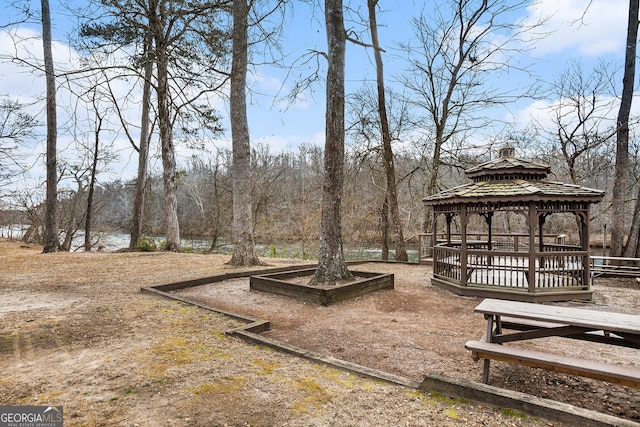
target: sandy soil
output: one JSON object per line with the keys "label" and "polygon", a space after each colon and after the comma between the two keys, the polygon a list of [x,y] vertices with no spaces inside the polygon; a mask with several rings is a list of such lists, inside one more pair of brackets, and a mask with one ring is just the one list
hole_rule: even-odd
{"label": "sandy soil", "polygon": [[[406,388],[377,382],[239,341],[223,333],[239,324],[223,316],[140,292],[141,287],[234,271],[224,265],[228,257],[162,253],[66,253],[42,255],[38,247],[21,247],[19,243],[0,240],[0,405],[64,405],[65,426],[341,426],[382,425],[546,426],[555,424],[465,401],[424,394]],[[473,362],[462,346],[467,339],[478,339],[485,325],[472,311],[478,300],[457,297],[430,286],[426,267],[368,263],[358,269],[393,271],[396,275],[396,288],[328,307],[306,304],[286,298],[250,291],[242,280],[191,289],[184,292],[217,306],[271,319],[275,327],[269,336],[352,361],[419,380],[427,372],[433,371],[478,381],[482,364]],[[494,363],[492,384],[564,399],[603,411],[637,419],[638,392],[598,382]],[[638,287],[614,285],[598,285],[595,302],[590,307],[640,313]],[[616,353],[606,356],[624,363],[637,363],[637,358]],[[592,356],[597,350],[583,346],[576,350]],[[268,259],[269,264],[284,265],[290,261]]]}

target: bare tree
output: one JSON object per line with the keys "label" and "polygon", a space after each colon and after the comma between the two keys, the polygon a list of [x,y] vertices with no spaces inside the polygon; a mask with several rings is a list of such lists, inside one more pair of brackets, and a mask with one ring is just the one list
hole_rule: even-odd
{"label": "bare tree", "polygon": [[610,65],[602,62],[588,73],[584,71],[581,64],[574,61],[567,68],[553,83],[553,95],[558,101],[552,107],[555,128],[551,130],[548,139],[554,142],[553,146],[558,147],[562,155],[571,183],[581,185],[585,184],[585,179],[595,173],[589,159],[593,158],[608,148],[608,144],[616,133],[615,127],[610,121],[610,114],[614,108],[612,100],[614,71]]}
{"label": "bare tree", "polygon": [[60,245],[60,250],[65,251],[71,251],[73,240],[85,221],[87,213],[85,199],[90,177],[90,170],[81,164],[67,165],[60,163],[60,177],[72,178],[75,184],[75,189],[62,187],[59,189],[60,195],[59,205],[60,227],[64,237]]}
{"label": "bare tree", "polygon": [[[163,169],[163,177],[166,251],[180,251],[180,232],[178,216],[175,144],[180,140],[176,136],[180,131],[185,139],[197,128],[219,133],[219,128],[213,125],[219,118],[205,105],[208,94],[219,91],[226,81],[228,74],[224,69],[227,50],[225,43],[228,38],[217,19],[229,4],[229,0],[208,0],[200,2],[160,0],[145,1],[135,0],[124,2],[112,0],[99,0],[108,13],[84,25],[82,29],[83,36],[106,43],[97,44],[96,48],[116,50],[124,46],[149,48],[148,42],[153,42],[150,56],[145,50],[144,64],[153,59],[156,73],[154,82]],[[135,66],[125,65],[119,68],[139,76],[139,61],[132,60]]]}
{"label": "bare tree", "polygon": [[346,36],[344,25],[342,0],[325,0],[325,15],[328,49],[328,65],[326,83],[326,113],[323,192],[319,255],[318,264],[311,283],[335,284],[339,281],[351,279],[352,275],[347,267],[343,251],[342,236],[341,206],[343,191],[344,146],[345,130],[344,110],[345,100],[344,72],[345,64]]}
{"label": "bare tree", "polygon": [[49,253],[58,251],[60,244],[58,235],[57,186],[58,181],[57,174],[57,130],[55,73],[52,54],[52,42],[49,0],[41,0],[42,16],[42,32],[46,85],[47,145],[46,160],[46,167],[47,173],[44,230],[44,242],[43,253]]}
{"label": "bare tree", "polygon": [[633,147],[634,152],[632,166],[630,170],[633,172],[633,179],[634,183],[633,187],[636,189],[635,202],[629,233],[626,245],[623,253],[624,257],[630,257],[635,258],[640,257],[640,184],[639,186],[640,181],[638,177],[638,151],[637,140]]}
{"label": "bare tree", "polygon": [[94,204],[94,195],[96,183],[96,179],[98,170],[98,164],[100,157],[100,135],[104,120],[99,110],[98,103],[94,92],[94,95],[92,99],[93,109],[95,113],[95,119],[94,142],[92,150],[90,152],[91,156],[90,163],[90,174],[87,197],[85,221],[84,247],[85,251],[90,251],[92,246],[91,238],[93,206]]}
{"label": "bare tree", "polygon": [[0,99],[0,197],[3,197],[2,189],[13,181],[16,173],[25,169],[24,158],[17,149],[33,136],[33,131],[37,124],[36,118],[23,110],[25,106],[16,101],[2,96]]}
{"label": "bare tree", "polygon": [[130,234],[130,249],[135,248],[143,232],[144,207],[146,186],[148,174],[148,163],[151,129],[150,119],[151,101],[151,81],[153,74],[153,61],[151,57],[152,38],[148,32],[145,36],[143,51],[144,70],[143,93],[141,111],[141,118],[139,142],[138,149],[138,164],[135,197],[134,202],[131,233]]}
{"label": "bare tree", "polygon": [[[516,45],[521,53],[522,35],[532,29],[512,20],[513,13],[526,7],[529,1],[485,0],[457,0],[440,4],[429,10],[432,14],[428,16],[423,13],[413,21],[416,40],[400,44],[410,62],[409,69],[398,78],[412,94],[409,100],[417,109],[424,111],[419,123],[425,130],[425,139],[432,148],[430,158],[431,177],[427,189],[427,196],[438,192],[439,171],[446,157],[454,157],[467,133],[482,129],[490,124],[489,109],[508,104],[530,92],[531,88],[508,88],[503,85],[491,85],[487,77],[508,72],[524,71],[513,66],[505,58]],[[427,214],[425,227],[429,228],[431,215]],[[491,37],[495,33],[501,33],[499,38]],[[467,150],[473,147],[465,146]]]}
{"label": "bare tree", "polygon": [[403,228],[398,206],[398,197],[394,159],[391,141],[392,140],[387,113],[382,55],[378,37],[376,11],[378,0],[368,0],[369,22],[376,66],[376,77],[378,97],[378,109],[380,121],[382,140],[382,148],[383,162],[386,174],[387,190],[386,201],[390,214],[393,228],[395,243],[395,261],[408,261],[406,247],[403,234]]}
{"label": "bare tree", "polygon": [[[624,251],[625,223],[625,195],[628,187],[627,183],[629,162],[629,120],[634,93],[635,68],[637,49],[639,6],[639,0],[629,0],[629,7],[625,62],[622,94],[617,123],[616,156],[613,193],[612,198],[611,237],[610,256],[622,256]],[[635,253],[635,248],[629,250]],[[637,246],[637,241],[632,244]]]}

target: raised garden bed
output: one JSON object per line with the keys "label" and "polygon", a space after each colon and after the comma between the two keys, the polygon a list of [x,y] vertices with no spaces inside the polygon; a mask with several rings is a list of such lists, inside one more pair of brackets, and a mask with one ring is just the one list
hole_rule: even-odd
{"label": "raised garden bed", "polygon": [[341,301],[359,296],[382,289],[394,289],[394,275],[371,272],[353,271],[354,280],[338,284],[334,286],[312,286],[307,285],[315,271],[315,268],[306,269],[260,275],[250,277],[250,289],[292,297],[319,304],[328,305]]}

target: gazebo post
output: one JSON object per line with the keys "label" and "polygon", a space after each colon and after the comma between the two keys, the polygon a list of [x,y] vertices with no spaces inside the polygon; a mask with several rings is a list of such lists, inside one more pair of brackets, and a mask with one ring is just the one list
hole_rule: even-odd
{"label": "gazebo post", "polygon": [[451,224],[453,216],[453,214],[447,212],[446,217],[446,239],[447,245],[451,245]]}
{"label": "gazebo post", "polygon": [[540,253],[539,267],[544,268],[547,261],[543,254],[544,252],[544,242],[543,238],[544,234],[543,230],[543,226],[546,220],[546,217],[544,213],[537,212],[538,220],[538,236],[539,248],[538,252]]}
{"label": "gazebo post", "polygon": [[435,207],[434,207],[433,211],[432,232],[432,257],[435,262],[435,249],[437,245],[437,225],[438,214]]}
{"label": "gazebo post", "polygon": [[492,249],[492,222],[493,212],[488,212],[486,218],[486,220],[488,228],[488,238],[487,247],[490,252]]}
{"label": "gazebo post", "polygon": [[[487,213],[483,215],[488,228],[488,232],[487,249],[488,251],[492,251],[492,221],[493,213],[492,211],[488,211]],[[488,255],[486,260],[487,262],[488,267],[489,266],[493,265],[493,257],[492,255]]]}
{"label": "gazebo post", "polygon": [[467,222],[468,224],[467,208],[466,204],[462,204],[462,207],[460,212],[461,230],[461,240],[460,255],[461,277],[461,286],[467,286],[468,279],[467,274]]}
{"label": "gazebo post", "polygon": [[[587,286],[587,290],[591,288],[590,260],[589,247],[589,242],[590,206],[587,204],[586,211],[583,215],[579,215],[581,220],[582,228],[581,244],[582,250],[586,252],[586,254],[583,258],[582,265],[583,263],[583,284]],[[604,240],[603,245],[604,247]]]}
{"label": "gazebo post", "polygon": [[529,235],[528,268],[527,278],[528,284],[528,293],[535,293],[536,275],[535,277],[536,267],[535,233],[536,223],[537,223],[536,218],[536,204],[534,201],[530,201],[527,221],[529,225]]}

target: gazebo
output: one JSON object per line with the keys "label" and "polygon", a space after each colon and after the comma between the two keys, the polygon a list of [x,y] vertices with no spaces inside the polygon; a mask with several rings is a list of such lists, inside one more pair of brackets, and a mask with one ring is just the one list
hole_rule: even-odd
{"label": "gazebo", "polygon": [[[591,299],[592,292],[589,265],[589,227],[590,205],[602,200],[604,191],[548,180],[550,166],[514,157],[514,148],[506,147],[499,152],[501,157],[464,171],[471,182],[422,199],[426,206],[433,206],[433,226],[432,237],[433,273],[432,284],[461,295],[487,297],[524,301],[558,301],[574,299]],[[556,214],[572,214],[573,227],[577,229],[577,245],[567,245],[564,236],[544,234],[544,227],[549,217]],[[498,216],[503,223],[512,223],[515,215],[525,231],[521,234],[515,232],[495,233],[495,220]],[[438,224],[444,228],[443,238],[438,239]],[[470,223],[485,230],[481,232],[471,231]]]}

